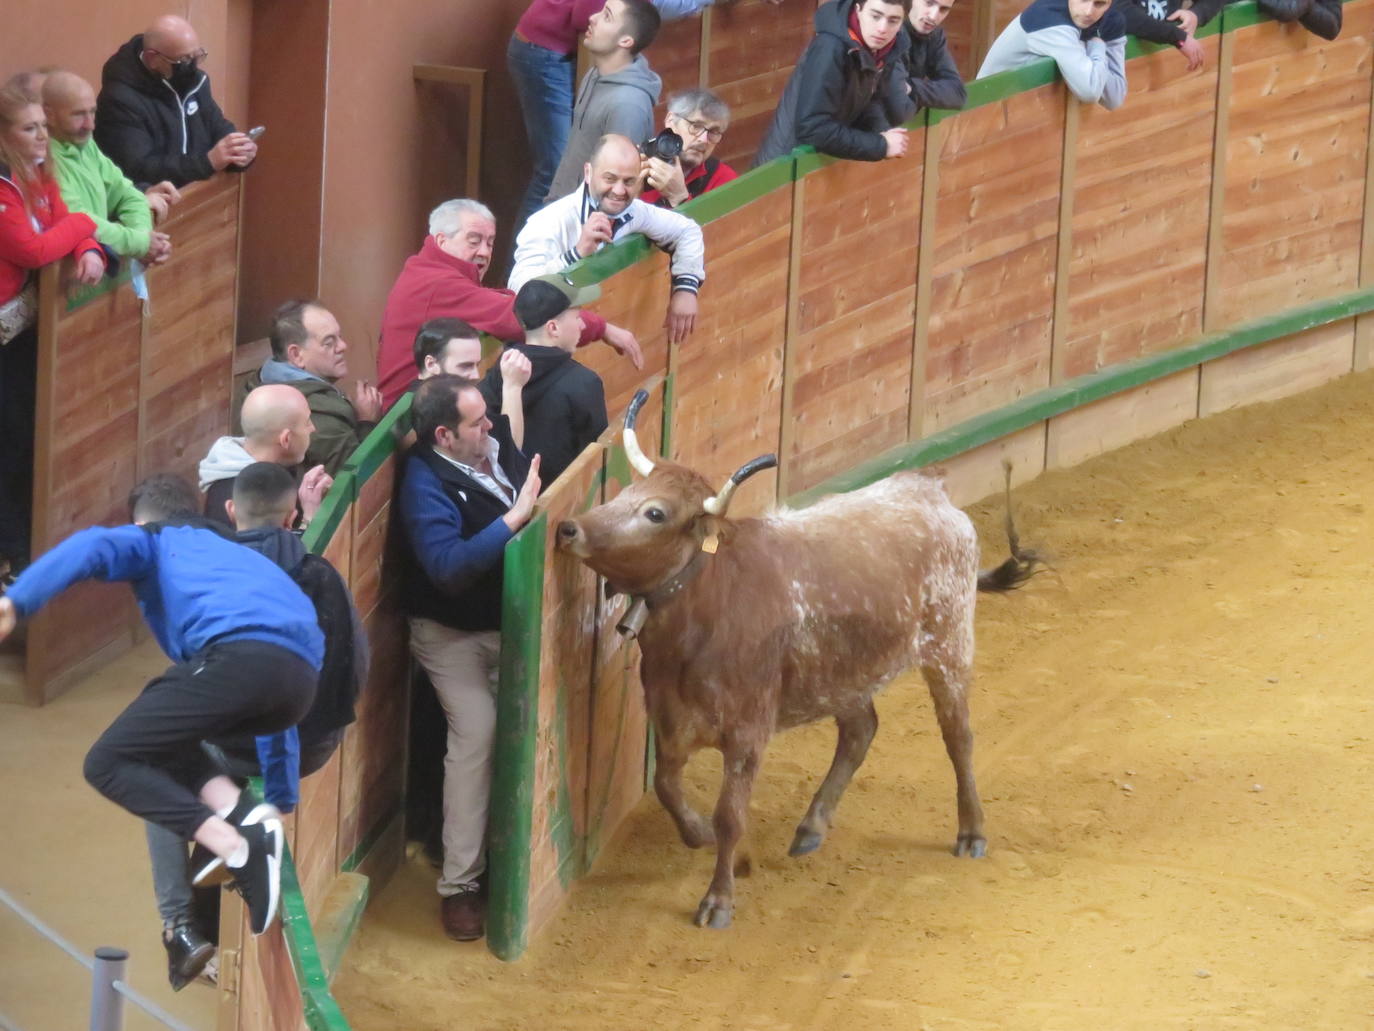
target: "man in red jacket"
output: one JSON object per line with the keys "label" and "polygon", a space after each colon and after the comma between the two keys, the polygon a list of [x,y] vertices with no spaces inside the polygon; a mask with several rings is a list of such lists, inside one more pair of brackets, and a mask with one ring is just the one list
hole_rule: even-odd
{"label": "man in red jacket", "polygon": [[730,108],[720,97],[708,89],[697,87],[675,92],[668,100],[663,126],[681,137],[681,154],[670,163],[655,156],[644,156],[645,187],[639,198],[647,204],[675,208],[738,177],[736,171],[729,165],[712,156],[729,124]]}
{"label": "man in red jacket", "polygon": [[[413,349],[416,333],[422,324],[436,317],[456,318],[503,341],[522,341],[525,333],[514,313],[514,291],[480,285],[491,259],[496,230],[494,217],[489,209],[475,200],[461,199],[442,203],[430,214],[429,233],[420,251],[408,259],[389,294],[384,312],[377,362],[377,376],[385,407],[389,407],[407,390],[415,376]],[[644,365],[635,335],[584,309],[579,347],[600,339],[633,362],[637,369]]]}

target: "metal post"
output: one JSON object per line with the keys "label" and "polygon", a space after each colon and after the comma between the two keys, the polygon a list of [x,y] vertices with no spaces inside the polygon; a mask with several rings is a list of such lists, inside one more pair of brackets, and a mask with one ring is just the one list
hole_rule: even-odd
{"label": "metal post", "polygon": [[128,952],[119,948],[101,947],[96,949],[93,972],[90,1023],[90,1031],[122,1031],[123,996],[115,989],[115,982],[124,981]]}

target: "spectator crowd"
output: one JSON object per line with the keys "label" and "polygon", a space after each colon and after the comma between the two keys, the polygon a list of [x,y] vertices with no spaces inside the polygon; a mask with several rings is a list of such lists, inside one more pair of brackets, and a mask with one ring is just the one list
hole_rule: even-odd
{"label": "spectator crowd", "polygon": [[[485,282],[495,263],[496,215],[476,198],[450,199],[431,211],[420,248],[400,268],[382,312],[374,384],[351,361],[343,327],[319,298],[285,300],[269,324],[270,355],[235,398],[233,434],[218,439],[199,463],[198,490],[165,473],[142,482],[129,499],[129,526],[86,529],[29,562],[38,343],[36,269],[67,258],[70,283],[91,286],[127,265],[133,278],[169,259],[177,242],[163,228],[187,184],[254,165],[258,131],[239,132],[216,105],[195,26],[180,16],[162,16],[112,53],[96,86],[62,68],[19,72],[0,89],[0,519],[0,640],[68,586],[87,579],[127,581],[171,663],[92,746],[84,773],[97,790],[145,821],[171,983],[178,989],[205,971],[214,957],[214,926],[196,909],[194,887],[229,881],[244,895],[256,933],[271,924],[277,906],[284,814],[296,804],[298,780],[332,757],[367,676],[366,640],[340,575],[300,543],[340,467],[395,403],[408,397],[410,435],[396,502],[410,647],[446,718],[437,883],[443,931],[460,941],[483,935],[485,840],[494,728],[504,546],[531,517],[536,499],[608,425],[601,379],[576,359],[580,349],[601,341],[638,369],[644,364],[636,331],[596,314],[597,288],[574,286],[568,267],[635,233],[671,255],[664,329],[671,344],[689,340],[697,324],[708,265],[701,226],[677,208],[738,178],[714,153],[732,124],[729,104],[703,85],[674,92],[656,123],[662,83],[650,64],[662,20],[695,15],[712,0],[531,0],[506,50],[533,165],[514,223],[514,249],[504,287]],[[813,34],[785,85],[752,164],[759,165],[805,145],[846,160],[900,160],[908,154],[906,123],[922,108],[960,109],[968,98],[942,28],[955,0],[830,0],[816,7]],[[1051,57],[1076,98],[1114,110],[1126,100],[1126,35],[1176,47],[1192,71],[1205,61],[1195,33],[1218,14],[1224,0],[1033,0],[991,44],[979,78]],[[1340,0],[1260,0],[1272,14],[1331,40],[1341,30]],[[483,374],[482,334],[504,345]],[[246,777],[263,775],[265,799],[245,790]],[[579,46],[589,70],[574,82]]]}

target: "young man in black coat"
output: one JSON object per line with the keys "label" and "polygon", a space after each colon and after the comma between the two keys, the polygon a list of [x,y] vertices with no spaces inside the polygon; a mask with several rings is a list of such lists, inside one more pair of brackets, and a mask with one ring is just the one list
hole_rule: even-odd
{"label": "young man in black coat", "polygon": [[1175,46],[1186,59],[1188,72],[1202,67],[1205,53],[1200,43],[1194,38],[1197,29],[1211,21],[1221,10],[1226,0],[1118,0],[1113,9],[1119,10],[1124,17],[1127,34],[1146,41]]}
{"label": "young man in black coat", "polygon": [[541,454],[543,481],[551,484],[608,425],[603,385],[598,375],[572,359],[580,331],[580,306],[596,299],[600,292],[598,287],[577,288],[556,274],[531,280],[523,285],[515,298],[514,311],[526,333],[524,343],[510,345],[502,361],[493,366],[480,386],[489,407],[511,418],[518,414],[507,409],[511,396],[505,379],[511,350],[529,359],[530,371],[522,391],[514,395],[523,410],[523,440],[517,440],[525,454]]}
{"label": "young man in black coat", "polygon": [[127,42],[105,63],[97,106],[95,139],[100,148],[141,190],[165,180],[178,187],[210,177],[219,170],[241,171],[253,162],[258,145],[226,119],[211,95],[209,78],[197,65],[206,55],[192,26],[184,18],[168,15],[157,18],[146,31]]}
{"label": "young man in black coat", "polygon": [[945,33],[941,26],[953,7],[954,0],[913,0],[907,23],[909,43],[905,59],[910,100],[914,106],[913,111],[928,108],[951,110],[963,109],[967,101],[967,92],[957,67],[949,52]]}
{"label": "young man in black coat", "polygon": [[911,110],[904,57],[909,44],[904,24],[913,0],[833,0],[817,9],[815,16],[816,33],[795,68],[783,92],[772,123],[753,161],[756,167],[790,152],[795,146],[808,144],[821,153],[848,159],[874,161],[905,156],[907,149],[906,130],[898,127]]}

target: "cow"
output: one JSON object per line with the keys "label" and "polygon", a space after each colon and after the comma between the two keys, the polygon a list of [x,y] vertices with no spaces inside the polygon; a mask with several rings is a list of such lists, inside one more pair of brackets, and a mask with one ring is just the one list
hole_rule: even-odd
{"label": "cow", "polygon": [[[796,831],[789,854],[799,857],[820,847],[841,796],[864,758],[878,726],[873,697],[884,684],[910,667],[920,668],[931,694],[957,785],[958,836],[953,852],[979,858],[985,851],[983,816],[974,777],[967,697],[973,668],[975,591],[1008,591],[1027,581],[1039,560],[1019,547],[1008,507],[1007,527],[1013,555],[993,571],[979,573],[977,536],[969,518],[951,503],[939,479],[904,471],[860,490],[827,497],[804,509],[779,508],[760,518],[726,519],[730,495],[746,477],[777,462],[766,455],[739,469],[718,494],[703,476],[678,464],[647,459],[638,444],[633,423],[647,395],[640,391],[626,413],[623,443],[638,479],[611,501],[558,525],[557,544],[606,579],[606,589],[634,599],[619,629],[638,638],[646,706],[657,744],[654,790],[687,847],[717,846],[715,873],[695,915],[695,925],[725,928],[732,922],[735,875],[748,873],[749,857],[735,854],[744,831],[750,794],[767,742],[778,731],[832,716],[839,736],[833,762]],[[691,753],[708,746],[723,753],[723,781],[710,824],[684,798],[681,773]]]}

